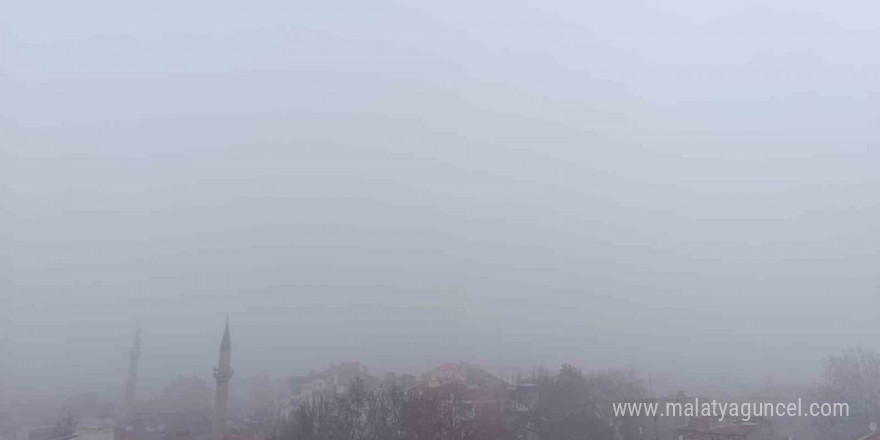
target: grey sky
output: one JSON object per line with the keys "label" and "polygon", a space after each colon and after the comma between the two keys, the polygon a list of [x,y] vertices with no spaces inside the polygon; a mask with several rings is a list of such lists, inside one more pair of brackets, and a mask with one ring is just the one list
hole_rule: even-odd
{"label": "grey sky", "polygon": [[357,359],[379,370],[416,370],[439,362],[466,360],[491,365],[630,365],[691,381],[759,381],[768,373],[794,382],[815,378],[823,357],[855,344],[877,349],[880,242],[880,153],[877,149],[880,10],[870,2],[732,2],[723,6],[700,1],[526,2],[150,2],[6,0],[0,8],[0,153],[4,278],[1,320],[7,381],[22,389],[121,389],[133,328],[144,327],[143,382],[155,388],[178,373],[210,375],[226,312],[231,313],[237,375],[298,373],[334,361]]}

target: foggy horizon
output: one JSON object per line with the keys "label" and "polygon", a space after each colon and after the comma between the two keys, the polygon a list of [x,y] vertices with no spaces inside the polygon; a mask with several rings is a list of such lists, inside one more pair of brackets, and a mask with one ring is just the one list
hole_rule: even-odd
{"label": "foggy horizon", "polygon": [[664,392],[701,389],[748,390],[773,382],[808,386],[820,382],[825,359],[853,346],[880,351],[880,242],[880,151],[877,147],[880,8],[863,1],[861,9],[812,1],[718,5],[698,1],[528,4],[524,2],[413,4],[393,1],[300,3],[244,2],[122,4],[106,1],[10,0],[0,16],[0,133],[2,288],[0,295],[0,385],[11,396],[65,397],[90,391],[112,400],[122,396],[133,332],[144,330],[139,384],[145,396],[156,395],[177,375],[198,375],[211,383],[225,317],[229,313],[236,380],[261,375],[282,378],[354,360],[376,372],[417,373],[441,364],[471,362],[494,372],[571,364],[586,370],[631,368]]}

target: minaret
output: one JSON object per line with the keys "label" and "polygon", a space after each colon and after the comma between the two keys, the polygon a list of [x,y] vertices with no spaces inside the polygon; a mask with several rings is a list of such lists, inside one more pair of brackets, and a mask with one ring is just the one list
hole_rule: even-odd
{"label": "minaret", "polygon": [[138,367],[141,353],[141,331],[139,327],[135,334],[132,347],[129,358],[129,367],[127,379],[124,407],[124,422],[126,426],[131,423],[134,413]]}
{"label": "minaret", "polygon": [[213,423],[212,436],[213,440],[221,440],[225,439],[226,433],[226,420],[229,382],[233,374],[231,366],[231,347],[228,318],[227,316],[226,324],[220,348],[219,361],[219,365],[214,371],[214,376],[216,380],[216,392],[213,413]]}

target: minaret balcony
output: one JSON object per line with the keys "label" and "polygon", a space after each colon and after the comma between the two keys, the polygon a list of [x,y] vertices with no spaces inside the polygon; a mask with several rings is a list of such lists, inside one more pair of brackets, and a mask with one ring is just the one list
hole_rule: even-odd
{"label": "minaret balcony", "polygon": [[229,381],[233,375],[233,369],[231,368],[225,371],[215,367],[214,372],[214,376],[217,381]]}

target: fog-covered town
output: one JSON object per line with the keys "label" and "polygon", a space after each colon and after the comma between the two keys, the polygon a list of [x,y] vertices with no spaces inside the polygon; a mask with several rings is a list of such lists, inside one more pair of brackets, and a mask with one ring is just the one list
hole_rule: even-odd
{"label": "fog-covered town", "polygon": [[700,412],[656,415],[615,413],[613,406],[622,401],[679,405],[715,398],[687,395],[684,390],[666,394],[655,392],[650,375],[647,382],[633,369],[608,369],[584,372],[567,363],[558,371],[509,369],[510,375],[496,375],[473,363],[447,363],[417,374],[388,371],[373,375],[367,366],[355,361],[335,363],[307,374],[276,377],[261,375],[238,379],[236,388],[230,387],[234,376],[232,334],[227,316],[211,381],[204,375],[181,375],[169,382],[161,394],[147,397],[138,394],[138,372],[143,358],[141,329],[134,333],[121,399],[85,392],[50,402],[5,395],[0,414],[0,433],[4,440],[234,440],[369,439],[532,440],[563,438],[746,440],[846,438],[869,439],[876,435],[876,375],[880,368],[880,354],[855,349],[827,359],[824,382],[813,387],[778,385],[770,377],[762,387],[723,396],[744,402],[799,401],[817,402],[830,401],[846,402],[846,412],[818,417],[796,418],[762,413],[705,415]]}
{"label": "fog-covered town", "polygon": [[880,20],[877,2],[800,0],[713,2],[690,0],[541,1],[307,0],[0,0],[0,440],[880,440]]}

